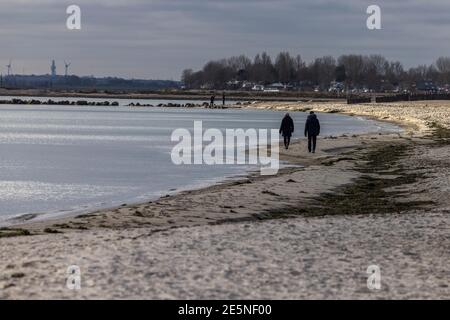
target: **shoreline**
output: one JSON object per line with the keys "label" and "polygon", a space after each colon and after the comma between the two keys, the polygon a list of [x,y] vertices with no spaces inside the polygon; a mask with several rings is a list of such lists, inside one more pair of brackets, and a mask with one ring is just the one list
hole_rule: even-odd
{"label": "shoreline", "polygon": [[[24,227],[27,229],[34,229],[34,224],[51,226],[53,221],[70,221],[80,216],[101,212],[113,212],[124,207],[133,208],[144,206],[149,201],[153,202],[170,197],[174,197],[181,193],[183,194],[195,191],[202,192],[208,192],[211,187],[227,187],[240,180],[244,181],[256,175],[259,170],[258,168],[251,168],[249,169],[243,169],[238,173],[231,175],[215,178],[210,181],[202,182],[178,187],[176,190],[163,190],[157,193],[161,194],[146,198],[139,196],[142,200],[136,200],[133,198],[117,200],[111,203],[99,204],[92,204],[88,206],[80,206],[72,209],[68,209],[49,212],[35,213],[23,213],[12,216],[4,220],[0,221],[0,229],[14,229]],[[295,155],[284,154],[280,160],[283,162],[280,169],[293,169],[297,166],[301,166],[313,164],[313,161],[306,160],[306,158],[301,156],[301,152],[297,150]],[[335,143],[333,139],[340,137],[339,136],[351,139],[346,135],[352,135],[353,137],[376,136],[380,136],[380,134],[395,135],[399,133],[391,133],[374,131],[361,134],[341,134],[336,137],[332,136],[325,136],[321,139],[330,140],[326,145]],[[292,146],[304,142],[305,138],[297,138],[292,140]],[[381,122],[397,124],[402,130],[406,130],[402,123],[398,123],[382,121]],[[378,120],[373,117],[361,116],[363,120]],[[250,106],[246,109],[261,110],[261,108]],[[280,150],[284,149],[280,140]],[[306,150],[306,145],[302,149]],[[297,161],[300,157],[301,161]],[[43,230],[47,228],[40,228]],[[0,231],[0,237],[2,236]]]}
{"label": "shoreline", "polygon": [[[134,201],[132,200],[116,201],[121,204],[112,204],[103,206],[99,205],[92,205],[92,208],[67,210],[47,213],[25,213],[14,216],[0,222],[0,230],[6,228],[12,229],[23,226],[28,226],[40,223],[48,224],[56,220],[67,219],[71,220],[76,218],[81,215],[87,215],[96,212],[110,212],[121,208],[125,205],[128,207],[134,207],[144,205],[149,202],[155,202],[162,199],[170,197],[174,197],[182,193],[186,193],[207,191],[211,188],[216,187],[225,187],[244,181],[250,177],[257,175],[258,169],[253,169],[231,176],[227,176],[211,179],[215,181],[204,182],[196,184],[183,186],[174,190],[167,190],[167,192],[160,192],[162,195],[151,198],[150,197],[144,201]],[[291,164],[279,169],[292,169],[296,166]],[[47,218],[39,219],[43,216],[50,216]]]}
{"label": "shoreline", "polygon": [[[289,168],[272,177],[251,176],[198,190],[191,190],[143,204],[118,207],[112,210],[101,210],[74,218],[42,223],[31,223],[3,232],[0,242],[6,249],[0,256],[4,262],[0,264],[0,298],[55,297],[73,299],[98,297],[168,299],[213,297],[219,299],[275,297],[283,299],[302,298],[443,298],[450,297],[445,260],[450,257],[444,249],[449,244],[448,227],[450,220],[450,142],[450,103],[437,101],[427,110],[420,103],[409,105],[388,104],[384,106],[329,104],[306,104],[260,103],[255,107],[302,111],[311,107],[318,112],[336,112],[393,121],[406,129],[403,133],[344,136],[333,139],[320,138],[316,155],[305,154],[305,140],[297,141],[287,153],[281,149],[281,159],[304,165],[304,168]],[[87,269],[86,289],[79,293],[67,292],[60,284],[67,263],[80,265]],[[390,285],[377,294],[365,289],[364,267],[376,261],[381,264]],[[306,297],[292,282],[292,278],[302,282],[309,291]],[[207,285],[209,279],[217,279],[216,285],[227,289],[219,292]],[[276,279],[285,286],[263,284],[259,279]],[[191,290],[188,296],[172,281],[178,281]],[[125,283],[134,283],[132,293],[123,288]],[[373,239],[382,239],[383,246],[374,247]],[[407,265],[407,278],[400,265]],[[431,276],[437,287],[429,286]],[[44,281],[47,289],[43,291],[40,287]],[[56,276],[47,276],[50,269]],[[20,271],[24,277],[13,276]],[[355,274],[356,267],[362,274]]]}
{"label": "shoreline", "polygon": [[[251,180],[256,181],[270,180],[273,178],[290,174],[297,171],[304,171],[307,166],[315,165],[315,161],[333,161],[334,157],[340,158],[341,152],[345,154],[354,151],[363,140],[368,141],[375,139],[385,139],[389,141],[400,136],[402,132],[394,133],[370,132],[363,134],[354,134],[350,136],[343,134],[339,136],[327,136],[321,138],[321,148],[326,151],[319,152],[312,156],[306,153],[306,139],[298,138],[292,141],[290,151],[294,150],[295,154],[286,153],[282,147],[282,143],[280,140],[280,161],[285,163],[281,165],[278,175],[272,176],[260,176],[257,168],[243,171],[235,175],[216,178],[214,182],[202,183],[196,186],[184,186],[177,189],[160,193],[164,195],[136,202],[130,201],[117,201],[120,205],[109,205],[102,207],[65,211],[61,215],[59,212],[38,214],[22,214],[3,221],[0,225],[0,229],[9,229],[30,231],[34,234],[51,233],[44,231],[49,228],[53,231],[60,232],[73,229],[78,230],[86,230],[86,228],[70,228],[66,226],[59,230],[60,226],[75,221],[81,217],[88,218],[100,214],[108,215],[117,211],[127,209],[132,211],[141,209],[150,210],[147,205],[166,200],[175,202],[187,195],[208,193],[220,190],[226,191],[234,186],[244,184]],[[241,221],[241,217],[234,219],[224,219],[230,222]],[[256,221],[251,217],[247,217],[243,220]],[[407,127],[397,124],[403,130],[407,130]],[[89,224],[96,219],[89,219]],[[107,223],[101,227],[108,227]],[[44,216],[49,218],[39,219]],[[333,150],[329,154],[327,150]]]}
{"label": "shoreline", "polygon": [[[419,130],[419,137],[423,137],[430,132],[429,128],[413,124],[398,120],[391,119],[386,117],[381,118],[377,115],[357,114],[351,111],[344,110],[337,110],[329,106],[329,103],[312,103],[314,107],[312,108],[302,105],[298,107],[289,105],[279,106],[283,103],[286,104],[291,102],[277,102],[279,103],[258,101],[244,108],[259,110],[266,109],[281,111],[295,111],[306,112],[314,108],[315,112],[330,113],[338,113],[350,116],[359,116],[366,119],[371,120],[394,124],[402,128],[403,133],[370,133],[353,135],[353,138],[357,138],[368,137],[368,139],[374,139],[374,137],[398,135],[414,135],[412,131]],[[129,204],[125,203],[121,205],[113,205],[98,209],[74,210],[60,217],[49,218],[44,220],[33,220],[39,214],[22,214],[4,221],[6,223],[16,220],[18,221],[11,224],[0,226],[0,229],[20,227],[24,227],[34,229],[34,224],[50,224],[54,221],[75,219],[81,215],[95,214],[101,212],[108,212],[115,211],[125,206],[134,208],[140,206],[145,205],[147,202],[138,202]],[[149,203],[157,202],[162,199],[197,192],[207,192],[211,189],[222,188],[226,188],[235,183],[240,183],[247,180],[254,175],[253,171],[244,172],[232,177],[217,178],[215,182],[206,184],[206,186],[191,187],[187,186],[178,191],[172,192],[168,191],[165,196],[155,197],[151,202],[148,198]],[[286,162],[286,169],[293,169],[294,165],[309,166],[311,163],[298,162],[298,155],[294,156],[283,154],[280,152],[281,160]],[[301,143],[302,138],[297,138],[291,144],[294,146]],[[350,147],[343,146],[344,150]],[[30,219],[27,219],[28,216],[34,216]],[[56,212],[50,214],[59,215]],[[329,139],[327,137],[321,139]],[[348,106],[344,104],[341,106]]]}
{"label": "shoreline", "polygon": [[[0,89],[0,97],[6,96],[29,97],[42,97],[57,98],[61,97],[76,98],[88,98],[111,99],[145,99],[168,100],[205,100],[205,102],[209,102],[212,93],[215,92],[217,97],[221,96],[222,90],[216,91],[188,92],[160,92],[138,93],[128,92],[130,93],[100,93],[64,91],[56,91],[36,89],[24,89],[12,90]],[[305,102],[309,101],[322,102],[336,101],[341,102],[346,101],[346,97],[314,97],[314,95],[308,98],[308,94],[289,94],[283,95],[282,93],[278,95],[268,94],[258,94],[254,92],[227,92],[227,100],[244,101],[270,101],[274,102],[281,101],[285,101],[296,102],[301,101]]]}
{"label": "shoreline", "polygon": [[[160,215],[164,215],[164,208],[178,207],[176,203],[186,198],[219,193],[237,193],[240,186],[250,185],[249,189],[262,182],[267,181],[268,197],[272,197],[278,193],[270,190],[270,185],[280,180],[285,176],[290,177],[296,173],[308,172],[311,166],[315,171],[326,163],[344,160],[332,171],[331,175],[338,176],[338,172],[342,176],[325,188],[320,187],[318,193],[331,192],[340,186],[351,183],[356,176],[352,174],[351,169],[346,173],[340,170],[345,170],[353,164],[347,163],[346,157],[364,144],[369,145],[400,139],[401,133],[369,133],[352,136],[328,137],[322,138],[320,142],[320,151],[314,155],[307,155],[305,139],[298,139],[292,143],[288,154],[280,147],[280,160],[286,163],[275,176],[259,176],[256,169],[235,176],[222,179],[203,187],[193,188],[183,188],[179,191],[159,197],[153,200],[149,199],[145,202],[125,203],[121,205],[69,213],[63,216],[40,220],[31,220],[17,221],[5,229],[26,230],[25,234],[65,233],[72,231],[95,229],[121,228],[120,224],[124,223],[123,228],[130,228],[151,227],[156,224],[158,230],[202,224],[219,224],[225,222],[256,221],[261,219],[253,215],[254,208],[250,208],[251,214],[246,210],[242,213],[237,210],[229,210],[228,214],[219,209],[225,215],[217,220],[217,210],[209,208],[210,217],[206,216],[191,224],[189,219],[175,222],[170,219],[161,219]],[[213,207],[217,205],[223,209],[230,209],[226,203],[209,202]],[[138,218],[145,218],[145,212],[153,212],[152,217],[147,217],[149,221],[142,221]],[[282,207],[276,205],[265,210],[263,205],[259,210],[268,211]],[[194,204],[199,205],[204,202],[196,200]],[[304,198],[311,196],[305,192]],[[291,182],[294,189],[297,184]],[[176,209],[175,216],[180,209]],[[251,192],[250,189],[243,192]],[[178,220],[176,216],[171,218]]]}

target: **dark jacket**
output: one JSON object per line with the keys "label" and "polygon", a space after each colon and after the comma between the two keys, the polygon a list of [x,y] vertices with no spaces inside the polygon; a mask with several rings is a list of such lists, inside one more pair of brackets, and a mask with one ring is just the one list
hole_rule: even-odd
{"label": "dark jacket", "polygon": [[305,137],[306,135],[311,136],[318,136],[320,133],[320,123],[315,114],[312,114],[308,116],[305,127]]}
{"label": "dark jacket", "polygon": [[282,134],[284,136],[288,136],[290,137],[294,131],[294,122],[292,118],[288,115],[283,118],[280,129],[280,134]]}

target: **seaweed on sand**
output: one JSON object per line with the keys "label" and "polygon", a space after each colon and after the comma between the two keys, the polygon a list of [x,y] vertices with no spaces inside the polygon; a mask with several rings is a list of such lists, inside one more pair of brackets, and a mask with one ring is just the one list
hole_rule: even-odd
{"label": "seaweed on sand", "polygon": [[24,229],[0,228],[0,238],[5,238],[23,236],[27,236],[31,235],[30,231]]}
{"label": "seaweed on sand", "polygon": [[412,146],[406,143],[394,143],[389,145],[378,146],[359,156],[362,163],[355,168],[362,175],[351,183],[329,193],[323,193],[312,199],[311,203],[304,204],[300,207],[290,207],[279,210],[272,210],[263,214],[263,218],[286,218],[300,215],[307,216],[346,215],[392,213],[405,213],[420,208],[426,208],[434,203],[430,201],[417,201],[407,200],[407,196],[412,192],[398,191],[399,187],[414,183],[420,179],[422,174],[412,169],[403,167],[400,160],[408,154]]}
{"label": "seaweed on sand", "polygon": [[439,144],[450,144],[450,129],[447,128],[435,122],[433,122],[430,127],[433,129],[432,138],[435,141]]}

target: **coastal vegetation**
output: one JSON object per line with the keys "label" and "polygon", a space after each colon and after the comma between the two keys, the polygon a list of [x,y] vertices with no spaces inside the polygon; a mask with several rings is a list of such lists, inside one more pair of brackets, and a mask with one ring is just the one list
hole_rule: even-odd
{"label": "coastal vegetation", "polygon": [[359,55],[355,54],[343,55],[337,58],[330,56],[319,57],[310,62],[306,62],[301,55],[292,55],[288,52],[280,52],[274,60],[266,52],[257,54],[253,60],[244,55],[218,60],[208,61],[201,70],[195,71],[191,69],[184,70],[182,74],[182,81],[185,87],[191,89],[207,88],[214,89],[234,89],[246,82],[258,85],[270,85],[275,83],[286,85],[290,88],[308,91],[328,89],[331,82],[343,83],[348,87],[379,91],[391,90],[395,87],[409,88],[419,81],[428,80],[443,86],[450,83],[450,57],[440,57],[432,65],[422,65],[406,69],[400,61],[390,61],[381,55]]}

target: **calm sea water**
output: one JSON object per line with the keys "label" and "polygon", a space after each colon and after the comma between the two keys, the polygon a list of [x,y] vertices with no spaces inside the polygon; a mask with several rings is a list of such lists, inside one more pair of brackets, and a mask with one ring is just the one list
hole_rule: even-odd
{"label": "calm sea water", "polygon": [[[248,110],[218,110],[110,107],[34,106],[0,105],[0,224],[13,217],[28,214],[39,214],[41,218],[72,212],[86,211],[98,208],[151,199],[179,190],[206,185],[228,177],[241,174],[252,168],[244,166],[176,166],[172,164],[170,153],[175,143],[169,141],[174,128],[192,129],[194,120],[202,120],[204,128],[244,128],[278,129],[283,112]],[[332,114],[319,114],[323,129],[323,135],[347,134],[384,131],[398,131],[397,127],[363,119]],[[301,133],[307,115],[303,113],[291,113],[297,125],[297,135]],[[131,100],[121,102],[127,105]],[[145,103],[157,103],[152,100]]]}

